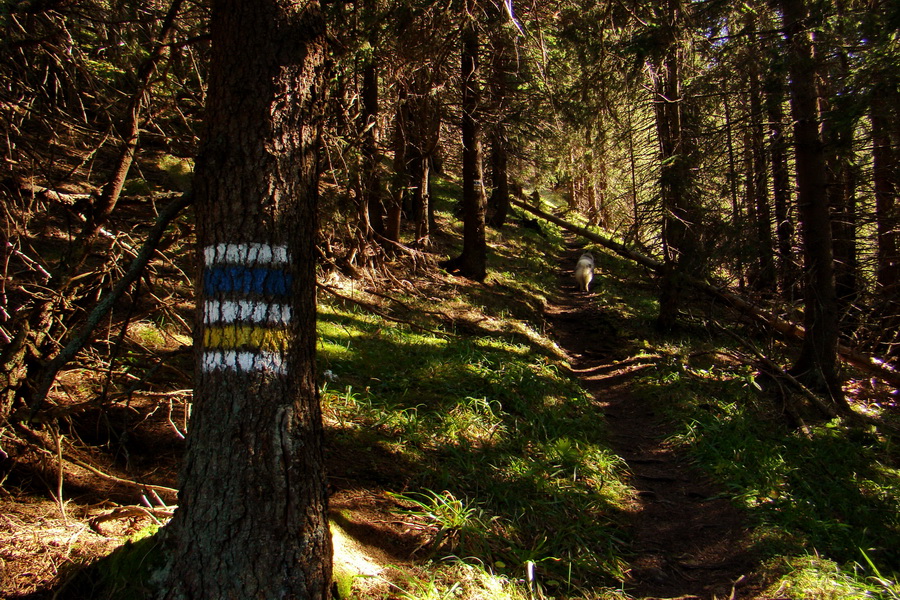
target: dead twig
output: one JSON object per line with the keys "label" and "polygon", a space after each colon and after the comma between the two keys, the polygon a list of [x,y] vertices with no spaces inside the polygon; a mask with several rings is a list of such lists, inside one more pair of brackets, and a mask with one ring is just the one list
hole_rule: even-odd
{"label": "dead twig", "polygon": [[160,508],[148,508],[136,506],[128,506],[118,507],[106,514],[94,517],[89,521],[89,525],[92,530],[101,535],[105,534],[100,530],[99,525],[107,521],[124,519],[134,517],[148,517],[161,527],[163,524],[159,518],[171,518],[174,513],[174,507]]}
{"label": "dead twig", "polygon": [[193,199],[189,194],[185,194],[170,204],[160,213],[156,223],[149,233],[140,251],[129,266],[123,278],[119,280],[107,296],[95,306],[81,330],[50,362],[45,369],[30,406],[29,421],[36,415],[50,390],[60,370],[69,361],[87,344],[100,321],[109,313],[114,305],[125,292],[140,276],[162,238],[164,232],[169,224]]}
{"label": "dead twig", "polygon": [[[178,490],[164,486],[138,482],[111,475],[86,462],[65,453],[61,450],[61,461],[68,462],[84,469],[105,480],[130,487],[155,493],[169,494],[173,497],[177,496]],[[47,443],[41,435],[22,424],[18,424],[16,429],[20,433],[24,434],[27,439],[31,441],[30,447],[51,456],[57,454],[47,447]]]}
{"label": "dead twig", "polygon": [[714,326],[719,330],[735,340],[750,351],[765,368],[776,374],[779,377],[788,382],[808,400],[823,414],[833,418],[839,416],[837,411],[830,405],[815,394],[792,375],[759,350],[756,346],[736,333],[722,326],[713,321]]}
{"label": "dead twig", "polygon": [[338,298],[352,303],[389,321],[407,325],[417,330],[433,334],[439,336],[444,336],[442,332],[416,324],[410,321],[389,315],[373,305],[341,294],[335,288],[317,282],[317,286]]}
{"label": "dead twig", "polygon": [[52,432],[54,436],[57,464],[57,477],[56,500],[65,526],[68,527],[69,523],[65,507],[65,503],[63,495],[64,473],[62,447],[62,435],[59,430],[58,426],[54,425]]}
{"label": "dead twig", "polygon": [[87,470],[101,478],[126,486],[143,490],[147,490],[169,494],[174,496],[178,493],[177,489],[156,485],[138,482],[114,476],[104,472],[85,462],[70,456],[66,456],[64,460]]}

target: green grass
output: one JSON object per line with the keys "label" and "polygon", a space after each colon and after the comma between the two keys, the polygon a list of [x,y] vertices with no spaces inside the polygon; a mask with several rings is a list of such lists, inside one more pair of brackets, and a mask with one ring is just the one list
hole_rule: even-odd
{"label": "green grass", "polygon": [[755,536],[759,553],[770,561],[774,595],[795,598],[897,598],[896,580],[900,567],[900,473],[891,442],[873,431],[836,421],[810,424],[808,435],[787,426],[776,405],[753,384],[753,374],[747,367],[723,365],[711,368],[692,366],[690,354],[711,349],[712,340],[697,341],[696,337],[679,340],[677,353],[672,353],[656,372],[640,381],[639,393],[665,399],[678,432],[671,440],[688,450],[699,466],[721,483],[727,494],[746,509],[757,529]]}
{"label": "green grass", "polygon": [[[514,226],[491,232],[490,275],[485,284],[464,285],[422,274],[419,293],[390,290],[404,305],[387,304],[383,309],[414,324],[396,323],[326,293],[319,302],[317,371],[331,373],[320,389],[330,452],[358,458],[366,465],[383,462],[376,484],[391,492],[399,507],[396,518],[427,532],[414,567],[389,567],[390,597],[417,599],[529,600],[556,598],[626,600],[619,588],[628,567],[625,516],[629,494],[626,463],[608,448],[606,427],[594,402],[567,373],[561,353],[547,334],[541,310],[558,286],[555,261],[563,240],[557,228],[544,226],[544,235]],[[836,423],[813,423],[809,437],[786,427],[776,405],[755,388],[753,369],[728,357],[733,342],[690,321],[675,334],[659,335],[651,329],[657,308],[654,289],[641,269],[589,245],[598,267],[592,300],[603,310],[598,332],[608,327],[616,344],[608,350],[619,359],[637,358],[656,365],[638,374],[630,389],[640,399],[663,400],[673,433],[670,442],[680,446],[751,518],[756,553],[764,562],[760,575],[769,585],[766,597],[900,599],[896,573],[900,572],[900,465],[890,441],[871,431]],[[440,215],[448,214],[447,199],[458,192],[453,184],[439,184]],[[354,597],[354,574],[338,573],[341,597]],[[112,573],[122,571],[113,561],[97,563]],[[141,540],[122,553],[143,560],[135,551]],[[440,311],[457,319],[454,323],[427,311]],[[371,303],[379,299],[344,289]],[[116,574],[106,587],[117,590]]]}
{"label": "green grass", "polygon": [[[324,385],[321,396],[332,445],[351,454],[376,447],[388,452],[398,464],[396,498],[406,511],[402,516],[429,528],[430,541],[422,552],[435,561],[436,572],[411,576],[409,597],[525,597],[537,594],[566,597],[616,597],[614,590],[624,576],[622,516],[628,492],[624,463],[608,449],[604,429],[592,401],[563,369],[559,351],[545,333],[540,309],[557,287],[553,256],[561,243],[557,232],[548,230],[543,238],[532,231],[508,226],[490,256],[491,272],[487,284],[429,291],[432,296],[444,294],[445,304],[470,322],[463,330],[419,316],[419,322],[439,332],[430,334],[408,326],[388,323],[355,305],[325,296],[320,304],[318,370],[329,370],[338,378]],[[479,573],[445,587],[443,570]],[[403,302],[415,306],[417,297],[403,297]],[[467,587],[477,580],[478,594]],[[485,586],[495,589],[491,596],[485,596]]]}
{"label": "green grass", "polygon": [[414,466],[407,488],[417,490],[404,496],[422,520],[435,524],[433,547],[454,554],[473,555],[486,564],[502,563],[515,570],[531,560],[551,579],[562,581],[574,578],[608,583],[623,575],[618,553],[618,518],[626,489],[621,481],[622,463],[605,447],[603,431],[586,396],[540,348],[503,333],[472,338],[430,337],[397,329],[373,335],[375,324],[352,308],[342,311],[332,305],[322,309],[320,363],[340,377],[323,389],[323,406],[338,444],[382,444]]}

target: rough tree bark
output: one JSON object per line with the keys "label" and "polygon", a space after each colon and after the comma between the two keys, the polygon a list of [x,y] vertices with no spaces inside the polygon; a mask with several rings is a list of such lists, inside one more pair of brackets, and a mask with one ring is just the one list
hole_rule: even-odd
{"label": "rough tree bark", "polygon": [[368,240],[370,229],[382,237],[385,233],[385,215],[379,171],[378,133],[379,99],[378,76],[378,65],[377,58],[372,56],[364,67],[362,94],[362,110],[360,116],[363,140],[362,147],[362,193],[360,209],[362,227]]}
{"label": "rough tree bark", "polygon": [[409,186],[408,161],[407,157],[409,117],[407,83],[399,82],[398,98],[395,114],[393,134],[393,173],[388,205],[386,209],[386,223],[384,236],[388,241],[396,243],[400,242],[400,235],[402,223],[404,197]]}
{"label": "rough tree bark", "polygon": [[[853,112],[840,97],[839,93],[822,84],[822,89],[831,99],[827,117],[822,119],[822,132],[826,155],[827,192],[831,215],[836,294],[839,313],[845,316],[859,297],[859,269],[857,251],[857,208],[856,189],[859,169],[853,164],[853,141],[857,118],[850,116]],[[843,67],[832,68],[834,80],[847,79],[847,69]]]}
{"label": "rough tree bark", "polygon": [[331,556],[322,455],[322,424],[314,373],[315,331],[315,249],[320,101],[325,50],[325,25],[317,3],[292,0],[219,0],[213,4],[211,23],[212,51],[206,121],[196,174],[195,193],[202,276],[198,278],[198,316],[194,408],[176,515],[167,529],[171,544],[168,565],[159,575],[158,597],[166,600],[275,598],[316,599],[329,597]]}
{"label": "rough tree bark", "polygon": [[494,121],[490,127],[490,146],[492,191],[488,201],[487,224],[496,229],[502,228],[507,218],[510,206],[510,197],[508,167],[508,147],[509,143],[508,128],[509,81],[512,65],[511,57],[512,45],[507,32],[502,25],[506,14],[501,7],[492,7],[492,19],[491,34],[493,50],[490,57],[490,101],[494,114]]}
{"label": "rough tree bark", "polygon": [[441,119],[439,106],[434,97],[434,75],[423,69],[414,74],[412,85],[412,94],[409,100],[409,117],[407,147],[407,161],[409,173],[409,184],[416,245],[427,246],[431,232],[433,209],[431,201],[431,166],[432,158],[440,140]]}

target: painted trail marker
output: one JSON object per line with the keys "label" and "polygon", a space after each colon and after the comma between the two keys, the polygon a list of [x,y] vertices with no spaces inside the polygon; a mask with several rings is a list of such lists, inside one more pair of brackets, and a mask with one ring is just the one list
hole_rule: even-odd
{"label": "painted trail marker", "polygon": [[287,348],[291,311],[289,304],[293,281],[287,247],[255,243],[243,244],[221,243],[203,248],[204,263],[203,278],[203,352],[201,367],[204,372],[219,370],[232,370],[241,372],[264,371],[282,375],[286,372],[285,355]]}

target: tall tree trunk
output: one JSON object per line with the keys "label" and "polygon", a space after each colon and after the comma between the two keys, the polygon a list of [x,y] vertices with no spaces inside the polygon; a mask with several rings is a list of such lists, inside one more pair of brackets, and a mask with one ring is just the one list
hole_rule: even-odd
{"label": "tall tree trunk", "polygon": [[394,145],[393,173],[389,202],[386,213],[385,237],[391,241],[399,243],[402,220],[404,198],[409,184],[409,178],[407,158],[408,146],[408,129],[409,125],[408,112],[408,93],[404,83],[401,83],[395,117],[393,145]]}
{"label": "tall tree trunk", "polygon": [[756,238],[756,275],[753,286],[760,292],[774,292],[776,288],[772,227],[772,212],[768,197],[767,174],[765,155],[765,138],[763,120],[762,98],[759,68],[756,60],[759,45],[756,36],[756,28],[750,16],[751,22],[748,28],[748,35],[752,36],[751,48],[754,56],[749,59],[749,76],[750,140],[751,170],[748,176],[750,180],[750,200],[754,210]]}
{"label": "tall tree trunk", "polygon": [[418,245],[428,245],[431,231],[433,211],[431,204],[431,168],[432,158],[439,143],[441,125],[439,108],[433,96],[434,77],[425,70],[420,70],[414,76],[412,93],[409,99],[409,108],[407,122],[407,160],[411,197],[412,213],[416,231],[415,240]]}
{"label": "tall tree trunk", "polygon": [[898,186],[900,182],[900,165],[896,146],[900,140],[892,140],[891,126],[898,123],[897,103],[900,98],[877,86],[873,91],[870,110],[873,142],[873,174],[876,205],[877,233],[877,298],[880,330],[884,332],[880,337],[880,341],[886,351],[892,356],[900,355],[900,285],[900,204],[898,200]]}
{"label": "tall tree trunk", "polygon": [[792,368],[793,372],[810,385],[827,393],[840,409],[849,410],[844,397],[838,372],[838,314],[834,278],[831,226],[828,203],[825,152],[819,133],[818,97],[816,87],[817,65],[809,32],[806,28],[808,13],[805,0],[779,0],[783,17],[783,26],[788,42],[787,57],[790,76],[791,105],[794,122],[794,134],[799,212],[804,245],[804,293],[805,299],[804,322],[806,333],[800,354]]}
{"label": "tall tree trunk", "polygon": [[198,279],[198,325],[195,342],[197,362],[192,424],[181,480],[178,511],[169,527],[173,540],[160,597],[166,600],[248,598],[322,599],[329,596],[331,557],[322,448],[323,434],[315,377],[315,251],[319,131],[326,27],[316,2],[221,0],[213,5],[211,22],[212,52],[206,122],[195,180],[196,206],[202,274]]}
{"label": "tall tree trunk", "polygon": [[362,147],[362,183],[361,212],[364,230],[370,228],[379,235],[385,235],[385,211],[381,188],[381,181],[379,173],[379,158],[377,149],[379,104],[378,69],[377,59],[373,56],[365,66],[363,76],[361,124],[363,140]]}
{"label": "tall tree trunk", "polygon": [[507,113],[508,107],[510,59],[511,44],[502,23],[506,16],[504,9],[493,7],[492,12],[492,30],[493,51],[490,57],[491,72],[490,83],[490,104],[493,108],[496,121],[491,125],[490,134],[491,174],[492,192],[488,200],[488,225],[496,229],[501,229],[506,220],[510,207],[510,198],[508,168],[508,152]]}
{"label": "tall tree trunk", "polygon": [[506,135],[504,124],[499,123],[494,126],[491,147],[492,191],[489,201],[489,214],[488,225],[496,229],[501,229],[506,220],[510,207],[510,198],[508,168],[508,156]]}
{"label": "tall tree trunk", "polygon": [[[830,131],[830,140],[825,145],[829,149],[827,161],[829,176],[828,190],[829,202],[832,213],[832,225],[834,250],[836,295],[840,314],[844,315],[848,313],[859,296],[859,284],[857,242],[857,206],[856,193],[857,175],[849,157],[852,152],[852,129],[841,127],[839,131]],[[827,136],[831,127],[826,127]]]}
{"label": "tall tree trunk", "polygon": [[411,163],[410,168],[413,197],[413,216],[416,230],[415,237],[416,244],[427,245],[430,234],[430,222],[429,218],[430,210],[430,161],[428,156],[419,152]]}
{"label": "tall tree trunk", "polygon": [[784,134],[784,83],[779,73],[769,73],[766,84],[766,108],[769,124],[769,148],[772,177],[772,192],[776,226],[778,278],[780,292],[787,302],[792,302],[798,295],[796,284],[798,276],[794,261],[793,242],[795,227],[790,213],[791,197],[790,175],[788,165],[788,144]]}
{"label": "tall tree trunk", "polygon": [[640,205],[638,197],[637,170],[637,160],[634,140],[633,107],[626,107],[628,122],[627,126],[628,144],[629,170],[629,188],[633,221],[627,237],[631,240],[640,241],[641,220],[640,209]]}
{"label": "tall tree trunk", "polygon": [[[853,140],[856,118],[852,117],[852,110],[842,110],[843,101],[836,91],[823,84],[822,89],[830,98],[828,116],[822,120],[822,135],[825,146],[828,199],[832,217],[832,229],[836,292],[839,314],[846,317],[859,295],[859,269],[857,251],[857,202],[856,197],[857,169],[853,162]],[[831,68],[829,81],[840,81],[847,77],[848,67],[844,63]]]}
{"label": "tall tree trunk", "polygon": [[[724,95],[724,103],[726,142],[728,150],[728,159],[729,169],[728,176],[733,227],[738,228],[743,221],[742,214],[742,209],[738,199],[738,178],[733,137],[733,119],[731,113],[730,95],[727,91]],[[742,252],[736,252],[737,262],[738,288],[743,292],[745,288],[745,260]]]}
{"label": "tall tree trunk", "polygon": [[667,0],[667,27],[671,30],[669,42],[662,64],[655,76],[655,116],[661,156],[660,189],[663,214],[662,230],[664,255],[664,268],[660,280],[659,311],[656,324],[661,331],[674,329],[681,300],[681,273],[697,275],[702,262],[697,241],[697,213],[692,168],[695,157],[695,149],[684,121],[691,116],[681,84],[682,51],[674,31],[682,19],[683,8],[679,0]]}
{"label": "tall tree trunk", "polygon": [[480,116],[478,112],[479,101],[478,66],[479,43],[476,0],[464,0],[464,11],[461,35],[462,41],[461,64],[462,108],[462,133],[463,155],[462,159],[463,179],[463,209],[464,229],[462,254],[444,264],[448,269],[457,270],[465,277],[480,281],[486,276],[487,251],[485,225],[485,212],[486,202],[484,186]]}

